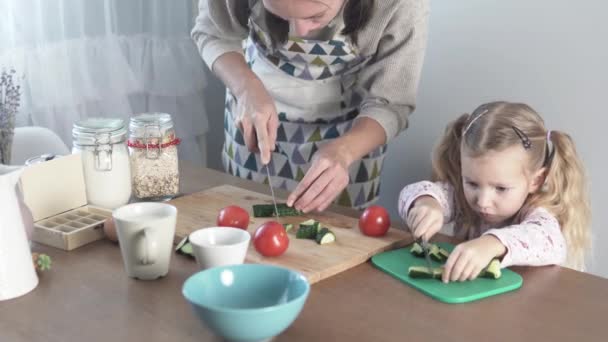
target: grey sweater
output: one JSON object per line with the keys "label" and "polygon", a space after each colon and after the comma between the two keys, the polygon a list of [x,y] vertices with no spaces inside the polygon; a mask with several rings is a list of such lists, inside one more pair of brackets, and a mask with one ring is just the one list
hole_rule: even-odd
{"label": "grey sweater", "polygon": [[[365,27],[358,34],[357,47],[360,53],[366,60],[364,67],[359,70],[355,79],[355,89],[362,97],[359,117],[368,117],[377,121],[384,129],[388,141],[407,127],[408,115],[414,110],[416,97],[427,41],[429,5],[427,0],[375,0],[374,5],[373,16]],[[206,64],[211,68],[216,59],[227,52],[235,52],[242,53],[242,41],[248,36],[248,29],[240,25],[235,14],[235,6],[246,6],[247,0],[199,0],[199,13],[192,31],[192,36]]]}

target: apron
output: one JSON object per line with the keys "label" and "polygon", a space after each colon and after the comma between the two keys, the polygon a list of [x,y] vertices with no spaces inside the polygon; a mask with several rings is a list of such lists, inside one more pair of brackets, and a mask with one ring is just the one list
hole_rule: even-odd
{"label": "apron", "polygon": [[[292,37],[284,44],[273,48],[268,35],[250,19],[250,32],[245,44],[245,57],[249,66],[260,79],[275,102],[279,118],[276,146],[268,166],[273,185],[292,192],[310,167],[312,155],[326,142],[339,137],[350,129],[358,113],[358,107],[361,100],[351,91],[356,75],[356,69],[361,67],[361,59],[347,37],[340,35],[328,41],[308,40]],[[225,141],[222,153],[222,160],[225,170],[232,175],[262,183],[268,183],[268,177],[259,155],[248,151],[243,136],[235,123],[237,105],[234,96],[227,90],[224,124]],[[334,202],[340,205],[362,209],[367,207],[377,200],[380,188],[380,176],[387,146],[383,145],[349,166],[349,184]]]}

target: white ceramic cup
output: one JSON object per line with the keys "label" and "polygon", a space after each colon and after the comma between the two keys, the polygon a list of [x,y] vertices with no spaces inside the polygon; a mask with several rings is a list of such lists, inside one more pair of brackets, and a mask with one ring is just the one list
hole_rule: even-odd
{"label": "white ceramic cup", "polygon": [[140,202],[122,206],[114,210],[112,214],[115,224],[124,265],[127,273],[130,277],[146,280],[150,280],[165,276],[168,272],[175,232],[177,209],[173,206],[165,203],[147,202]]}
{"label": "white ceramic cup", "polygon": [[210,227],[196,230],[189,235],[189,242],[191,243],[194,255],[199,266],[203,269],[219,266],[238,264],[243,264],[251,238],[250,233],[243,229],[228,227]]}

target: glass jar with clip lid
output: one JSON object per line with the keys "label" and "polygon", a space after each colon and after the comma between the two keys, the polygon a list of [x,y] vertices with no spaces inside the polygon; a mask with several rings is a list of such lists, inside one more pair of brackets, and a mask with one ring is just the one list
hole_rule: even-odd
{"label": "glass jar with clip lid", "polygon": [[176,137],[173,122],[170,115],[165,113],[143,113],[131,118],[129,126],[129,139],[128,143],[131,163],[133,193],[136,198],[148,200],[169,200],[179,193],[179,181],[178,154],[177,147],[181,141]]}
{"label": "glass jar with clip lid", "polygon": [[131,178],[129,158],[126,142],[127,132],[124,120],[108,118],[89,118],[75,123],[72,130],[73,142],[72,153],[80,153],[82,158],[84,178],[88,204],[110,209],[116,208],[129,202],[131,194]]}

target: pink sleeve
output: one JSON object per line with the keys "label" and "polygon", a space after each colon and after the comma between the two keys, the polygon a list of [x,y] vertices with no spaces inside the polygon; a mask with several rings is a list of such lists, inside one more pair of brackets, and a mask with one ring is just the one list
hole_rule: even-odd
{"label": "pink sleeve", "polygon": [[453,187],[447,183],[441,182],[420,181],[406,186],[402,190],[399,197],[399,202],[398,206],[399,214],[405,222],[407,220],[407,216],[410,208],[415,199],[421,196],[426,195],[433,197],[438,201],[443,209],[445,223],[451,221],[453,215],[452,211],[453,205]]}
{"label": "pink sleeve", "polygon": [[555,217],[544,208],[537,208],[527,215],[523,221],[519,224],[486,231],[483,235],[490,234],[499,239],[508,250],[502,260],[501,267],[507,267],[512,265],[527,266],[539,266],[557,264],[562,264],[566,261],[567,251],[565,239],[561,231],[559,223]]}

